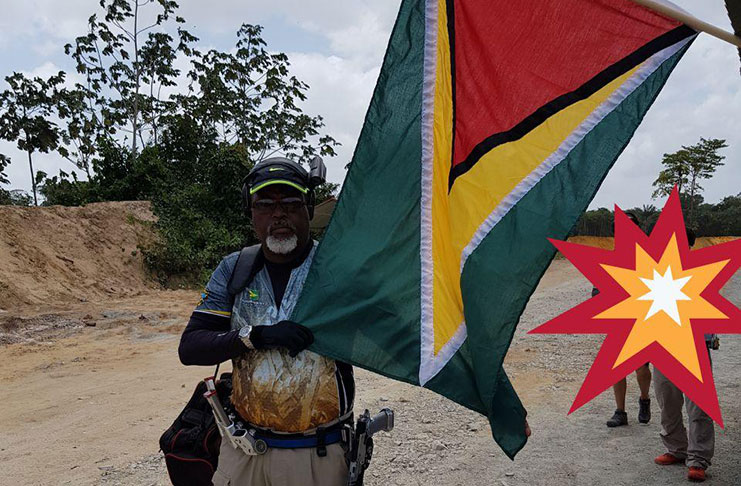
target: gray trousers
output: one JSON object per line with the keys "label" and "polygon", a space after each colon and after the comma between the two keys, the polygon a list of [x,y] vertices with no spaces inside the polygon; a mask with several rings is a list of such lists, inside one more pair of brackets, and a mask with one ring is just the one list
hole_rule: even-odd
{"label": "gray trousers", "polygon": [[315,448],[291,449],[270,448],[263,456],[248,456],[233,447],[229,441],[222,439],[218,467],[213,478],[213,486],[343,486],[347,485],[348,470],[343,447],[340,443],[328,445],[326,457],[319,457]]}
{"label": "gray trousers", "polygon": [[[656,368],[654,367],[653,377],[654,389],[657,401],[661,409],[661,439],[668,452],[678,458],[683,459],[688,467],[693,466],[705,469],[710,466],[714,451],[714,427],[712,419],[699,407],[685,396],[681,391]],[[682,407],[684,403],[689,421],[689,435],[683,423]]]}

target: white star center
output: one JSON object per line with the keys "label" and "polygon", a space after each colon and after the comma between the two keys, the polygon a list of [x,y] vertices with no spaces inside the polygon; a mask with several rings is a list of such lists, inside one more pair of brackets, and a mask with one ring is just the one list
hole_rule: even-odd
{"label": "white star center", "polygon": [[677,304],[681,300],[692,300],[680,290],[685,286],[692,276],[676,279],[672,277],[671,267],[668,267],[666,272],[662,277],[655,268],[653,279],[640,279],[649,289],[650,291],[636,300],[648,300],[652,301],[651,306],[646,315],[645,320],[649,318],[660,311],[663,311],[679,325],[681,326],[681,322]]}

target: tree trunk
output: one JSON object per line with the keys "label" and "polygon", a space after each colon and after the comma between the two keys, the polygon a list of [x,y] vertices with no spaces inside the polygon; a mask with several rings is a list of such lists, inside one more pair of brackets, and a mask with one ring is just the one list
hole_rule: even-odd
{"label": "tree trunk", "polygon": [[696,190],[696,176],[697,175],[693,174],[690,187],[690,198],[688,214],[688,218],[687,218],[691,225],[695,222],[693,220],[694,206],[695,202],[694,197]]}
{"label": "tree trunk", "polygon": [[31,151],[27,150],[28,157],[31,175],[32,186],[34,201],[34,205],[38,207],[37,196],[37,191],[36,182],[32,161]]}
{"label": "tree trunk", "polygon": [[132,123],[132,157],[136,158],[137,139],[138,127],[138,98],[140,78],[139,53],[138,50],[138,34],[137,30],[138,26],[138,1],[135,1],[133,38],[134,44],[134,51],[135,88],[133,104]]}

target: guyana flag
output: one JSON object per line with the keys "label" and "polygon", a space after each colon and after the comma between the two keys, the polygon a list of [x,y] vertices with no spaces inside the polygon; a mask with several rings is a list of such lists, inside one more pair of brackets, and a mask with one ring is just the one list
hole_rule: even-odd
{"label": "guyana flag", "polygon": [[403,0],[365,121],[336,209],[319,247],[294,318],[315,332],[314,351],[412,384],[424,386],[488,417],[495,440],[512,459],[524,443],[525,410],[501,366],[521,313],[555,252],[547,237],[564,239],[589,203],[697,32],[628,0]]}
{"label": "guyana flag", "polygon": [[[728,13],[734,32],[735,36],[741,37],[741,1],[737,0],[726,0],[726,6]],[[741,59],[741,48],[739,48],[739,56]]]}

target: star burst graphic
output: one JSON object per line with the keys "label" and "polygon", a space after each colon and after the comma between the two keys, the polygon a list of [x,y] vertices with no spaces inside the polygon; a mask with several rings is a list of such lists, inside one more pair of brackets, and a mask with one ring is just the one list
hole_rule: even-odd
{"label": "star burst graphic", "polygon": [[615,245],[612,251],[555,240],[549,241],[600,290],[599,294],[531,331],[544,334],[607,334],[605,339],[569,411],[573,412],[645,363],[650,362],[722,427],[723,423],[704,335],[714,333],[720,334],[741,333],[741,311],[720,295],[719,291],[741,265],[741,239],[696,250],[689,249],[678,193],[675,187],[649,237],[617,207],[615,211]]}

